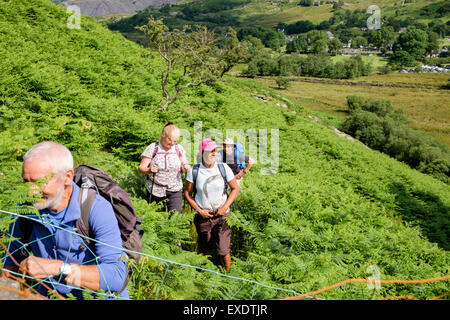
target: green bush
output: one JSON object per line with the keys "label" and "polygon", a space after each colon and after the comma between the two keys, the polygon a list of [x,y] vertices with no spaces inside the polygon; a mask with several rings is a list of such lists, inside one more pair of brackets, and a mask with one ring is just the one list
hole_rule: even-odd
{"label": "green bush", "polygon": [[290,82],[289,78],[283,77],[279,77],[276,79],[276,83],[277,83],[279,89],[286,89],[290,86]]}
{"label": "green bush", "polygon": [[419,131],[413,129],[408,126],[408,120],[402,115],[395,111],[391,101],[387,100],[364,99],[362,96],[357,95],[347,96],[347,104],[351,114],[341,125],[342,130],[360,140],[371,148],[381,151],[425,173],[430,174],[445,182],[449,181],[450,173],[449,169],[450,159],[450,151],[448,147],[440,143],[430,136]]}

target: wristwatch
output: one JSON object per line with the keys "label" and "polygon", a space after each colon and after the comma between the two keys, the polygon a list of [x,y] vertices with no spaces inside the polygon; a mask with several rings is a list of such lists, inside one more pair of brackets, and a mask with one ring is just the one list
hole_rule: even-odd
{"label": "wristwatch", "polygon": [[70,264],[65,262],[63,262],[60,268],[60,274],[64,276],[66,276],[70,274],[72,270],[72,268]]}

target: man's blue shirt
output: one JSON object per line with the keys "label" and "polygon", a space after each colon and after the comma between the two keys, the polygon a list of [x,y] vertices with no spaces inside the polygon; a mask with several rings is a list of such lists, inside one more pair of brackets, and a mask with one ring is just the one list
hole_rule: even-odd
{"label": "man's blue shirt", "polygon": [[[59,225],[55,221],[58,217],[47,217],[45,210],[40,211],[40,216],[33,216],[40,222],[34,222],[29,242],[31,252],[38,257],[60,260],[69,263],[84,265],[96,264],[100,274],[100,288],[106,292],[117,292],[121,290],[127,275],[127,264],[123,261],[126,256],[122,249],[122,242],[118,223],[111,204],[98,194],[92,204],[89,220],[89,225],[95,236],[95,240],[90,246],[86,247],[81,236],[76,232],[75,223],[82,216],[78,200],[80,188],[73,182],[73,191],[68,205],[63,211],[59,212],[61,220]],[[10,225],[10,233],[11,237],[20,239],[9,243],[8,249],[19,264],[23,258],[20,254],[20,250],[24,241],[20,224],[18,219]],[[81,290],[64,285],[64,281],[57,275],[49,278],[51,283],[49,287],[56,289],[60,293],[66,295],[70,293],[78,298],[82,298]],[[8,256],[5,261],[5,265],[14,266],[13,260]],[[46,296],[47,291],[42,285],[38,291]],[[124,298],[128,298],[127,288],[120,295]]]}

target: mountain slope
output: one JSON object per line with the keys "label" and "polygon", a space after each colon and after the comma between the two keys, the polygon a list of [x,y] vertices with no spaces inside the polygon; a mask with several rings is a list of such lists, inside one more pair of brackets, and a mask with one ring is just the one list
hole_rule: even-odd
{"label": "mountain slope", "polygon": [[[55,140],[65,144],[73,151],[76,164],[87,163],[109,171],[131,195],[138,214],[145,219],[144,253],[211,269],[217,268],[208,259],[196,254],[189,222],[194,216],[188,211],[169,220],[144,201],[143,178],[137,172],[139,155],[149,143],[158,139],[163,124],[170,119],[194,136],[195,121],[201,121],[203,131],[214,128],[225,134],[227,129],[279,130],[279,156],[279,165],[275,175],[262,175],[260,171],[270,164],[259,162],[246,176],[229,222],[233,226],[231,275],[251,279],[265,284],[303,292],[312,291],[348,278],[368,278],[368,266],[378,266],[382,279],[422,279],[447,275],[450,262],[449,222],[450,187],[393,159],[336,135],[332,130],[308,118],[308,109],[285,100],[274,90],[253,81],[228,77],[212,86],[192,88],[164,113],[155,113],[160,96],[159,81],[148,66],[158,67],[163,63],[156,55],[114,33],[87,17],[82,17],[80,30],[67,28],[66,10],[45,0],[0,0],[0,196],[0,208],[14,209],[16,186],[21,184],[21,158],[28,148],[41,140]],[[286,293],[215,276],[210,273],[174,266],[165,274],[166,264],[147,257],[130,283],[132,298],[153,299],[163,276],[164,284],[158,299],[204,299],[206,294],[211,299],[265,299],[285,297]],[[410,295],[424,299],[448,292],[448,281],[421,285],[384,285],[375,294],[375,298]],[[374,291],[365,286],[350,285],[320,295],[327,299],[368,299]],[[179,250],[172,239],[180,239],[190,250]],[[191,143],[192,159],[197,147]],[[8,222],[0,219],[0,227]]]}
{"label": "mountain slope", "polygon": [[82,14],[90,16],[101,16],[123,14],[131,14],[144,9],[150,6],[160,6],[166,4],[175,3],[182,0],[70,0],[68,1],[59,1],[62,5],[66,6],[75,5],[79,7]]}
{"label": "mountain slope", "polygon": [[155,7],[150,7],[137,13],[133,17],[124,18],[124,21],[118,23],[115,27],[127,32],[133,32],[131,25],[144,24],[150,14],[159,18],[164,18],[166,24],[172,27],[180,27],[186,24],[202,23],[210,28],[232,26],[236,28],[255,26],[275,28],[280,24],[292,24],[302,20],[306,20],[318,25],[320,23],[330,19],[337,12],[353,11],[358,10],[365,12],[370,6],[374,5],[378,7],[380,16],[384,19],[393,18],[398,20],[419,21],[427,24],[433,20],[440,19],[445,23],[449,18],[449,9],[445,0],[431,2],[427,0],[419,0],[404,3],[390,0],[380,0],[375,2],[367,0],[353,0],[345,1],[343,6],[338,10],[334,10],[332,1],[322,1],[321,6],[299,6],[300,0],[282,1],[240,0],[227,1],[215,0],[199,0],[193,1],[176,3],[162,9]]}

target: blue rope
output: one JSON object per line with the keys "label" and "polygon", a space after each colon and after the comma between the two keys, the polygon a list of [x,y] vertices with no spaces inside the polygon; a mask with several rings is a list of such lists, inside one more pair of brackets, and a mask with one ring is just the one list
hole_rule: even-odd
{"label": "blue rope", "polygon": [[[163,262],[168,263],[168,265],[163,276],[163,278],[157,293],[157,297],[161,287],[163,283],[168,271],[168,267],[171,265],[175,265],[188,268],[192,268],[198,270],[214,274],[226,278],[237,280],[254,284],[254,288],[252,294],[252,299],[255,292],[257,286],[265,288],[284,292],[289,293],[292,295],[298,295],[302,294],[295,291],[296,290],[282,288],[268,285],[261,283],[257,281],[221,273],[217,271],[201,267],[178,262],[144,253],[131,250],[123,248],[118,248],[125,252],[137,254],[159,261]],[[80,234],[72,230],[66,229],[60,226],[55,225],[54,227],[65,231],[66,232],[70,233],[100,244],[117,249],[117,247]],[[2,210],[0,210],[0,213],[8,214],[17,217],[22,217],[40,222],[40,220],[33,219],[25,215],[20,214]],[[80,289],[92,293],[97,293],[90,290],[84,289],[82,288]],[[105,294],[106,296],[110,296],[110,294]],[[81,288],[76,287],[77,290]],[[215,277],[213,282],[215,282]],[[208,296],[210,292],[206,295]],[[210,289],[211,292],[211,286]]]}

